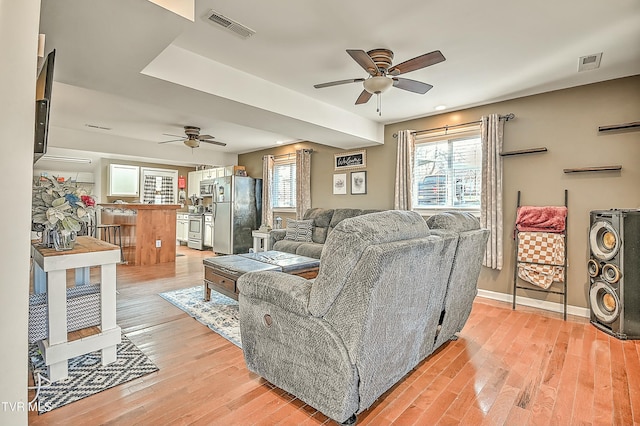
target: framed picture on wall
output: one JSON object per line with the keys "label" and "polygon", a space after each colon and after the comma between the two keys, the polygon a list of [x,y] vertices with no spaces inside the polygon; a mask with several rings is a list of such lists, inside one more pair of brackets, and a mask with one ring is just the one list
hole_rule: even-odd
{"label": "framed picture on wall", "polygon": [[355,151],[336,154],[334,156],[334,170],[344,170],[360,168],[366,168],[366,150],[358,150],[360,151]]}
{"label": "framed picture on wall", "polygon": [[347,194],[347,177],[346,172],[342,174],[333,174],[333,195],[342,195]]}
{"label": "framed picture on wall", "polygon": [[354,195],[367,194],[366,185],[366,171],[359,171],[357,172],[351,172],[351,194]]}

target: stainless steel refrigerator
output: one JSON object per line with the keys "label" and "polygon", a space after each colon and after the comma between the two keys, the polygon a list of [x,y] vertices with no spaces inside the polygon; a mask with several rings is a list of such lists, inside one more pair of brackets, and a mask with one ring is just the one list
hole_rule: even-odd
{"label": "stainless steel refrigerator", "polygon": [[217,253],[228,254],[247,253],[253,245],[252,230],[259,228],[262,212],[261,200],[262,188],[262,179],[255,179],[250,177],[236,176],[228,176],[215,179],[215,187],[212,204],[213,210],[213,251]]}

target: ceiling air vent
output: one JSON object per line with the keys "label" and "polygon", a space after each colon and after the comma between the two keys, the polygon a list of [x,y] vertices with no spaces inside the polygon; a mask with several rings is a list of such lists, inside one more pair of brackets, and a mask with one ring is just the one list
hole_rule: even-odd
{"label": "ceiling air vent", "polygon": [[252,36],[257,32],[215,11],[211,10],[206,16],[208,21],[213,24],[217,26],[221,27],[243,38],[243,39],[247,39]]}
{"label": "ceiling air vent", "polygon": [[602,56],[602,52],[599,53],[585,56],[579,58],[578,72],[586,71],[596,69],[600,67],[601,58]]}

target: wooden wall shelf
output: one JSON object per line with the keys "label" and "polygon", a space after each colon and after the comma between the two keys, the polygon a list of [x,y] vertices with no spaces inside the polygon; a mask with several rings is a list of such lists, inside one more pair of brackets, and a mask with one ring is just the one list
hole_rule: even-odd
{"label": "wooden wall shelf", "polygon": [[622,169],[622,165],[614,165],[610,166],[589,167],[579,168],[563,169],[564,173],[570,173],[593,172],[614,171],[618,171]]}
{"label": "wooden wall shelf", "polygon": [[548,151],[546,147],[538,147],[540,148],[535,148],[519,150],[506,152],[501,153],[500,156],[510,156],[527,154],[543,152],[547,152]]}
{"label": "wooden wall shelf", "polygon": [[640,121],[632,122],[614,125],[600,126],[598,129],[599,132],[604,133],[611,132],[611,133],[615,132],[628,131],[636,131],[640,130]]}

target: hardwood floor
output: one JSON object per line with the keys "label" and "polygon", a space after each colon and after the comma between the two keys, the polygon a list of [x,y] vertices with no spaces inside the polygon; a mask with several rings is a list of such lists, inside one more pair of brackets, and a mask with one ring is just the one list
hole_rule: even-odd
{"label": "hardwood floor", "polygon": [[[519,306],[514,312],[508,304],[477,298],[471,315],[458,340],[447,343],[386,393],[368,410],[358,416],[358,425],[458,425],[640,425],[640,342],[618,340],[598,331],[583,318],[570,317],[565,323],[561,315]],[[233,425],[293,425],[336,424],[313,408],[246,370],[241,350],[157,295],[161,292],[201,284],[203,272],[202,259],[212,254],[180,247],[175,263],[148,267],[118,266],[117,320],[124,333],[157,364],[159,371],[39,416],[32,412],[28,416],[31,425],[160,424]]]}

